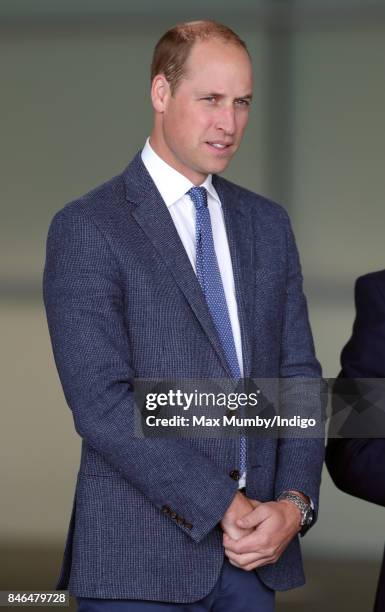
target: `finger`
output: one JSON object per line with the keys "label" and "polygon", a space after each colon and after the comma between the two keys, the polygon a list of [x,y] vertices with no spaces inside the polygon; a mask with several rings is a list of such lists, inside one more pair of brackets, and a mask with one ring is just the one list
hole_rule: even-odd
{"label": "finger", "polygon": [[223,547],[228,550],[237,554],[255,552],[255,547],[253,546],[253,542],[248,541],[245,546],[244,542],[248,537],[249,539],[251,534],[242,538],[238,539],[229,538],[228,534],[224,533],[223,536]]}
{"label": "finger", "polygon": [[235,562],[230,559],[229,558],[229,563],[234,566],[240,569],[244,569],[240,566]]}
{"label": "finger", "polygon": [[237,554],[252,553],[250,552],[270,554],[277,548],[277,544],[275,534],[259,533],[256,529],[253,532],[237,540],[230,538],[227,534],[223,534],[223,547]]}
{"label": "finger", "polygon": [[260,561],[266,556],[255,553],[236,554],[230,551],[225,550],[225,553],[228,559],[232,561],[242,568],[255,562]]}
{"label": "finger", "polygon": [[259,503],[256,507],[244,516],[236,521],[237,525],[242,528],[252,528],[258,526],[262,522],[269,516],[269,512],[263,503]]}
{"label": "finger", "polygon": [[253,549],[251,552],[241,553],[237,553],[227,548],[224,549],[225,554],[230,558],[238,563],[241,563],[242,565],[262,559],[273,558],[277,559],[282,551],[276,548],[271,547],[264,550],[257,550]]}
{"label": "finger", "polygon": [[253,562],[241,568],[246,571],[251,571],[257,569],[266,565],[269,565],[275,563],[277,559],[268,557],[264,557],[266,558],[261,559],[258,561]]}
{"label": "finger", "polygon": [[260,501],[248,498],[248,500],[252,505],[255,508],[259,506],[263,502],[260,502]]}
{"label": "finger", "polygon": [[223,527],[223,533],[233,541],[237,541],[241,538],[251,533],[251,530],[241,529],[243,528],[238,527],[233,524],[230,524]]}
{"label": "finger", "polygon": [[268,556],[262,556],[257,560],[245,564],[242,560],[236,560],[236,557],[233,558],[233,555],[231,555],[231,559],[228,555],[228,559],[231,564],[245,571],[251,571],[263,566],[268,565],[275,563],[278,559],[280,555]]}

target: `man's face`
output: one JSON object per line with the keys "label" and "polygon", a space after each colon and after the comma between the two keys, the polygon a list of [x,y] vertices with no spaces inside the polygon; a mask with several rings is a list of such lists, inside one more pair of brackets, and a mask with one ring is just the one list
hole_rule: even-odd
{"label": "man's face", "polygon": [[153,134],[155,148],[164,160],[196,184],[200,184],[209,173],[219,173],[225,170],[230,160],[239,147],[248,120],[250,100],[252,92],[252,71],[250,59],[244,50],[232,43],[215,40],[195,43],[185,64],[185,76],[179,82],[174,95],[168,89],[164,97],[160,121]]}

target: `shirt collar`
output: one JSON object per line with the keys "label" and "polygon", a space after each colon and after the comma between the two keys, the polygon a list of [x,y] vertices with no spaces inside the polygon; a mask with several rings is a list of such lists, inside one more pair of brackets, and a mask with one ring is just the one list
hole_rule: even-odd
{"label": "shirt collar", "polygon": [[[149,173],[168,208],[185,195],[190,188],[194,186],[192,182],[179,172],[166,163],[154,150],[151,146],[148,137],[141,153],[142,160],[146,168]],[[212,183],[212,176],[210,173],[201,185],[206,188],[209,194],[220,204],[218,195]]]}

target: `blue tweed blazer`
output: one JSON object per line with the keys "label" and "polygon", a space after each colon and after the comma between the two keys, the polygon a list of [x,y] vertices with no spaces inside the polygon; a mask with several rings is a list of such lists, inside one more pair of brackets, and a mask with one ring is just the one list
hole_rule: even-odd
{"label": "blue tweed blazer", "polygon": [[[235,439],[186,439],[142,438],[135,436],[133,384],[135,378],[224,378],[230,373],[201,289],[169,213],[138,153],[123,173],[58,211],[49,228],[44,276],[44,299],[55,360],[67,402],[72,411],[75,427],[82,440],[81,460],[62,569],[56,588],[68,588],[73,596],[190,602],[203,598],[213,587],[219,575],[224,554],[219,523],[239,485],[229,475],[239,463]],[[280,206],[215,175],[212,180],[222,202],[232,261],[242,337],[245,378],[320,377],[320,366],[315,358],[297,251],[287,214]],[[324,445],[322,439],[248,438],[247,496],[263,501],[272,500],[285,489],[299,490],[311,497],[317,509]],[[304,581],[298,538],[294,539],[276,564],[258,569],[259,576],[270,588],[282,590],[302,585]]]}

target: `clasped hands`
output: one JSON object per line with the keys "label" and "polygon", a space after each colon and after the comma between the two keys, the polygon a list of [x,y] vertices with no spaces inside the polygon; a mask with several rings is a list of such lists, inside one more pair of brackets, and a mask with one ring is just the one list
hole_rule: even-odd
{"label": "clasped hands", "polygon": [[261,502],[249,498],[238,491],[220,523],[223,530],[223,544],[226,554],[231,564],[247,571],[276,562],[291,540],[299,531],[301,527],[301,512],[292,502],[285,500],[277,502]]}

